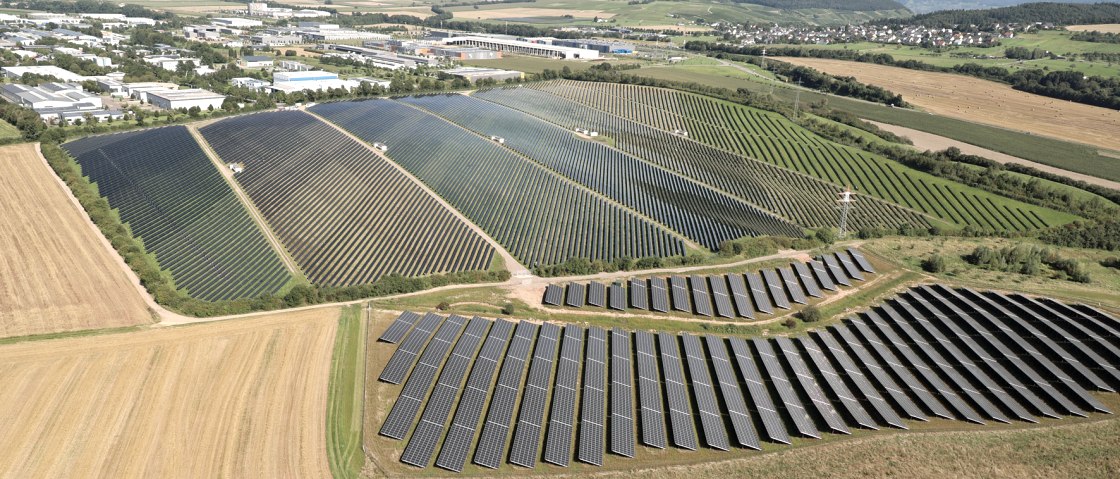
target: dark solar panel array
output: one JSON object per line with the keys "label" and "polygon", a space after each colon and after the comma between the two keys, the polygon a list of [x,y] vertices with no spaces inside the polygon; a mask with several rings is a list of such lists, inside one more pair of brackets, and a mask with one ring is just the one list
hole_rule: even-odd
{"label": "dark solar panel array", "polygon": [[817,281],[813,275],[811,268],[806,263],[793,263],[793,267],[805,290],[808,295],[817,298],[823,297],[823,294]]}
{"label": "dark solar panel array", "polygon": [[591,327],[588,332],[581,404],[581,415],[577,456],[579,461],[595,465],[602,465],[605,450],[606,380],[606,331],[597,327]]}
{"label": "dark solar panel array", "polygon": [[759,437],[753,426],[735,371],[722,338],[706,334],[705,338],[712,364],[716,373],[716,377],[723,402],[728,412],[738,445],[758,450],[761,449]]}
{"label": "dark solar panel array", "polygon": [[848,277],[837,258],[834,254],[826,254],[819,257],[824,263],[827,270],[831,275],[836,284],[844,286],[850,286],[851,284],[850,278]]}
{"label": "dark solar panel array", "polygon": [[460,473],[464,465],[480,419],[483,413],[497,367],[514,328],[514,324],[504,320],[498,320],[493,325],[475,361],[465,387],[459,399],[459,404],[435,464],[439,467]]}
{"label": "dark solar panel array", "polygon": [[717,275],[708,277],[710,284],[710,288],[715,308],[715,314],[720,317],[731,318],[735,317],[735,311],[730,298],[727,287],[726,276]]}
{"label": "dark solar panel array", "polygon": [[686,280],[682,277],[678,276],[673,276],[669,278],[670,291],[672,300],[672,308],[676,311],[691,312],[691,309],[688,297],[688,292]]}
{"label": "dark solar panel array", "polygon": [[797,276],[790,267],[783,267],[777,269],[791,300],[796,303],[801,304],[807,304],[807,298],[805,292],[799,282]]}
{"label": "dark solar panel array", "polygon": [[521,401],[519,416],[514,432],[509,459],[511,463],[531,468],[535,467],[541,435],[543,431],[545,408],[548,400],[557,347],[562,328],[556,324],[546,323],[540,327]]}
{"label": "dark solar panel array", "polygon": [[635,356],[638,374],[639,415],[641,422],[641,440],[643,444],[658,448],[665,448],[667,442],[661,385],[657,356],[653,334],[647,331],[635,331]]}
{"label": "dark solar panel array", "polygon": [[610,430],[611,434],[610,445],[610,452],[628,457],[633,457],[635,453],[635,443],[634,398],[631,357],[632,359],[630,332],[619,328],[613,328],[611,332],[610,397]]}
{"label": "dark solar panel array", "polygon": [[562,304],[564,297],[564,289],[560,286],[551,284],[546,287],[542,303],[546,305],[559,306]]}
{"label": "dark solar panel array", "polygon": [[403,439],[411,428],[416,415],[432,388],[435,377],[454,340],[460,333],[467,319],[453,314],[438,329],[432,340],[428,343],[404,386],[400,395],[394,403],[379,432],[381,435],[396,439]]}
{"label": "dark solar panel array", "polygon": [[669,333],[661,332],[658,336],[665,390],[669,411],[673,444],[678,447],[693,450],[698,449],[697,440],[692,413],[692,408],[684,378],[678,343],[677,336]]}
{"label": "dark solar panel array", "polygon": [[649,310],[649,294],[646,280],[634,278],[629,281],[629,285],[630,307],[641,310]]}
{"label": "dark solar panel array", "polygon": [[861,270],[856,265],[848,254],[844,252],[838,252],[833,255],[839,263],[846,274],[849,278],[861,281],[863,281],[864,277]]}
{"label": "dark solar panel array", "polygon": [[468,369],[474,360],[476,349],[491,325],[490,321],[476,317],[471,319],[442,368],[435,387],[413,432],[401,456],[402,462],[420,467],[426,467],[430,461],[436,446],[443,433],[445,424],[451,412],[454,402],[459,395],[461,385]]}
{"label": "dark solar panel array", "polygon": [[627,302],[626,291],[621,283],[615,283],[608,287],[608,305],[610,309],[619,310],[625,310]]}
{"label": "dark solar panel array", "polygon": [[587,304],[591,306],[600,307],[604,307],[606,304],[606,288],[604,284],[593,281],[588,284],[588,291]]}
{"label": "dark solar panel array", "polygon": [[752,304],[749,297],[750,294],[744,278],[741,274],[727,275],[728,282],[731,288],[731,296],[739,316],[751,319],[755,319],[753,314],[755,309]]}
{"label": "dark solar panel array", "polygon": [[[843,381],[846,377],[855,387],[852,398],[858,402],[860,397],[873,409],[882,422],[891,426],[903,429],[908,428],[893,408],[880,394],[848,354],[832,336],[826,332],[814,331],[810,333],[810,339],[802,339],[807,350],[812,346],[817,348],[831,357],[843,375],[839,375],[836,379]],[[816,345],[811,345],[809,341],[815,341]]]}
{"label": "dark solar panel array", "polygon": [[819,261],[813,260],[815,261],[810,261],[808,265],[816,279],[815,283],[819,285],[822,289],[832,291],[837,291],[838,289],[826,269],[824,264]]}
{"label": "dark solar panel array", "polygon": [[[923,406],[924,410],[935,416],[947,419],[954,419],[953,413],[946,408],[934,395],[934,391],[928,390],[926,385],[913,374],[910,365],[896,356],[884,340],[869,326],[860,319],[856,318],[850,318],[847,323],[860,334],[863,343],[870,347],[881,360],[881,364],[897,375],[901,383],[900,388],[907,387]],[[847,327],[839,326],[832,329],[851,345],[853,351],[859,353],[862,349],[861,344]],[[877,370],[870,367],[871,357],[860,355],[861,360],[873,373]],[[881,385],[889,384],[886,380],[890,376],[876,375]],[[902,403],[901,398],[896,398],[896,402]]]}
{"label": "dark solar panel array", "polygon": [[796,428],[801,435],[816,438],[820,438],[820,433],[814,423],[812,418],[806,410],[788,378],[773,348],[766,339],[757,339],[750,340],[761,361],[762,366],[769,378],[771,386],[776,390],[786,412]]}
{"label": "dark solar panel array", "polygon": [[764,380],[756,364],[749,344],[741,338],[733,338],[729,340],[737,363],[742,374],[750,397],[761,420],[767,436],[772,441],[789,444],[790,440],[783,421],[774,403]]}
{"label": "dark solar panel array", "polygon": [[379,341],[395,344],[401,341],[408,332],[421,318],[419,314],[407,311],[401,313],[379,338]]}
{"label": "dark solar panel array", "polygon": [[408,373],[421,350],[435,332],[437,327],[444,321],[444,317],[430,313],[422,318],[415,327],[408,334],[391,357],[379,377],[380,381],[395,384],[400,384]]}
{"label": "dark solar panel array", "polygon": [[1120,344],[1120,332],[1113,330],[1110,323],[1116,321],[1077,310],[1052,300],[1045,300],[1030,298],[1017,294],[1007,296],[1010,300],[1045,314],[1050,314],[1057,319],[1061,319],[1059,325],[1067,326],[1084,341],[1091,340],[1109,352],[1112,360],[1120,360],[1120,350],[1117,349],[1116,344]]}
{"label": "dark solar panel array", "polygon": [[794,378],[800,383],[801,389],[810,399],[812,404],[823,419],[826,425],[834,432],[850,434],[849,430],[841,417],[818,384],[811,371],[805,363],[791,338],[779,337],[774,339],[779,347],[782,354],[794,373]]}
{"label": "dark solar panel array", "polygon": [[518,399],[526,362],[534,341],[538,327],[534,324],[522,321],[518,325],[503,362],[495,389],[490,400],[490,408],[482,427],[480,439],[474,455],[474,463],[489,468],[498,468],[505,454],[507,439],[515,407]]}
{"label": "dark solar panel array", "polygon": [[586,298],[586,289],[584,285],[577,283],[570,283],[567,288],[565,300],[565,305],[578,308],[584,306]]}
{"label": "dark solar panel array", "polygon": [[717,401],[709,371],[709,363],[700,340],[695,336],[687,334],[681,334],[694,396],[700,416],[705,443],[710,447],[722,450],[729,450],[730,446],[727,433]]}
{"label": "dark solar panel array", "polygon": [[767,289],[760,276],[756,273],[752,272],[747,272],[745,276],[757,311],[767,314],[773,314],[773,308],[766,289]]}
{"label": "dark solar panel array", "polygon": [[820,374],[825,387],[832,393],[830,399],[835,398],[850,417],[854,419],[856,425],[864,428],[878,430],[878,425],[862,405],[859,398],[850,390],[842,377],[838,374],[821,349],[812,339],[803,337],[796,340],[797,345],[808,354],[804,355],[813,366]]}
{"label": "dark solar panel array", "polygon": [[657,312],[669,312],[669,303],[667,287],[665,279],[661,278],[652,278],[649,280],[650,302],[650,309]]}
{"label": "dark solar panel array", "polygon": [[543,461],[562,466],[568,466],[572,456],[572,446],[574,438],[576,401],[578,396],[577,389],[582,362],[584,330],[581,326],[567,325],[564,329],[564,334],[558,363]]}
{"label": "dark solar panel array", "polygon": [[709,292],[707,282],[704,277],[697,275],[691,275],[688,280],[692,295],[692,299],[694,307],[694,314],[710,317],[713,315],[712,302],[711,294]]}
{"label": "dark solar panel array", "polygon": [[864,272],[869,273],[875,273],[874,269],[870,263],[861,252],[853,248],[848,248],[847,252],[852,258],[860,269]]}
{"label": "dark solar panel array", "polygon": [[785,309],[790,309],[791,305],[782,280],[774,270],[767,269],[761,271],[765,282],[773,301],[774,306]]}
{"label": "dark solar panel array", "polygon": [[[852,354],[849,358],[857,370],[861,364],[867,371],[870,377],[864,376],[868,380],[873,382],[876,390],[885,392],[892,402],[894,411],[901,413],[912,419],[927,421],[928,417],[905,391],[913,388],[897,384],[888,371],[856,337],[846,326],[842,325],[830,326],[827,332],[823,332],[817,337],[833,352],[834,356],[838,356],[845,351],[836,338],[840,338],[851,350]],[[902,380],[907,380],[916,385],[923,394],[940,407],[928,392],[918,384],[915,378],[899,375]],[[871,390],[863,390],[866,397],[872,394]],[[950,417],[949,412],[945,409],[943,417]],[[894,425],[905,428],[888,420],[888,424]],[[888,418],[886,414],[881,412],[881,417]]]}

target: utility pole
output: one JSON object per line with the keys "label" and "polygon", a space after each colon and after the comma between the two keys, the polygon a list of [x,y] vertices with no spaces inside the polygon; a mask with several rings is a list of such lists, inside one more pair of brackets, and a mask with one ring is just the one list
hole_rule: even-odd
{"label": "utility pole", "polygon": [[798,88],[796,92],[794,109],[795,111],[795,117],[799,118],[800,116],[799,103],[801,91],[801,85],[802,83],[800,78],[798,78]]}
{"label": "utility pole", "polygon": [[854,204],[854,193],[852,192],[850,187],[846,187],[844,191],[840,192],[838,201],[841,212],[838,238],[843,240],[846,235],[848,217],[853,204]]}

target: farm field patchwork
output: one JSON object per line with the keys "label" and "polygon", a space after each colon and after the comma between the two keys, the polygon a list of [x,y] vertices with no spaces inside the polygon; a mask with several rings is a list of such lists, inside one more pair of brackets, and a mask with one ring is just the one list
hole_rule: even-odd
{"label": "farm field patchwork", "polygon": [[827,141],[777,114],[683,92],[632,85],[597,84],[563,81],[536,88],[627,118],[632,118],[663,130],[679,127],[686,129],[690,137],[718,148],[765,161],[841,185],[850,185],[858,192],[891,201],[960,226],[970,224],[992,231],[1026,231],[1073,221],[1076,217],[1004,198],[911,169],[877,155]]}
{"label": "farm field patchwork", "polygon": [[202,127],[200,131],[224,162],[242,164],[245,170],[235,176],[312,282],[330,286],[365,284],[392,273],[410,276],[488,269],[494,253],[493,247],[397,169],[363,145],[308,114],[301,112],[270,112],[228,119]]}
{"label": "farm field patchwork", "polygon": [[467,128],[484,137],[496,136],[502,139],[502,144],[556,172],[629,207],[681,233],[709,249],[716,250],[722,241],[748,236],[770,235],[795,236],[800,233],[798,228],[763,211],[696,182],[656,167],[587,137],[577,137],[572,131],[506,107],[458,94],[401,98],[402,102],[417,106]]}
{"label": "farm field patchwork", "polygon": [[346,129],[367,142],[387,145],[386,154],[433,190],[485,231],[528,267],[558,263],[574,257],[608,260],[624,257],[670,256],[684,253],[684,242],[665,229],[550,171],[462,128],[421,110],[395,101],[377,99],[364,101],[316,104],[311,111]]}
{"label": "farm field patchwork", "polygon": [[213,164],[185,127],[173,126],[112,135],[89,137],[62,145],[78,162],[84,175],[97,185],[99,191],[120,214],[122,220],[144,244],[147,251],[155,255],[162,268],[170,271],[177,287],[195,298],[209,301],[255,297],[263,293],[276,293],[291,280],[292,276]]}
{"label": "farm field patchwork", "polygon": [[153,320],[139,291],[126,274],[125,266],[103,242],[98,232],[64,185],[60,182],[40,155],[36,143],[0,147],[0,214],[4,227],[0,229],[0,338],[44,334],[85,329],[124,327],[149,323]]}
{"label": "farm field patchwork", "polygon": [[256,318],[119,334],[0,345],[0,422],[6,426],[0,440],[0,477],[329,477],[325,433],[328,377],[339,311],[336,307],[276,314]]}

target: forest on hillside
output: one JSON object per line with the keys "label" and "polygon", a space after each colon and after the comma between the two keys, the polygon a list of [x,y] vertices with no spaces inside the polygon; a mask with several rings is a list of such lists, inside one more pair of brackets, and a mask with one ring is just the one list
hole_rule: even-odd
{"label": "forest on hillside", "polygon": [[748,3],[789,10],[798,9],[827,9],[843,11],[863,11],[896,10],[906,9],[904,5],[894,0],[732,0],[736,3]]}
{"label": "forest on hillside", "polygon": [[904,19],[892,19],[875,21],[881,24],[898,24],[903,23],[938,28],[947,28],[959,25],[975,25],[982,27],[995,23],[1031,23],[1040,22],[1064,25],[1111,23],[1120,23],[1120,3],[1071,4],[1065,3],[1044,2],[1024,4],[1015,6],[982,10],[945,10],[917,15]]}

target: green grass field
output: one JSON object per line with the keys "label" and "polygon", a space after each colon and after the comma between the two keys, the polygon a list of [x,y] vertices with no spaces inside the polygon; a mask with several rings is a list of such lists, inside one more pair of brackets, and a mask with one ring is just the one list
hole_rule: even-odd
{"label": "green grass field", "polygon": [[327,432],[327,448],[330,467],[335,479],[349,479],[359,477],[365,461],[365,456],[362,446],[362,437],[365,370],[366,318],[361,306],[352,306],[342,309],[335,344],[328,389]]}
{"label": "green grass field", "polygon": [[17,138],[21,137],[20,131],[14,126],[4,121],[0,121],[0,140],[5,140]]}

